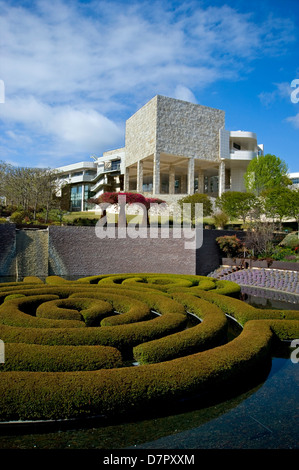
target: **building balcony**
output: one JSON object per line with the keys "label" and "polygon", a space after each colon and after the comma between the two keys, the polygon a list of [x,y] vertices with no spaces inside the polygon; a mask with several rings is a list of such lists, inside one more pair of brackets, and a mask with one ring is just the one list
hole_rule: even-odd
{"label": "building balcony", "polygon": [[257,151],[249,150],[238,150],[230,149],[230,157],[228,157],[232,160],[242,160],[246,161],[247,160],[249,161],[256,157],[257,157],[258,154]]}
{"label": "building balcony", "polygon": [[[94,180],[95,176],[96,175],[92,175],[84,174],[82,175],[73,176],[67,177],[66,176],[65,181],[70,184],[75,184],[79,183],[90,182]],[[63,179],[63,178],[64,177],[60,178]]]}
{"label": "building balcony", "polygon": [[106,173],[111,172],[120,172],[120,162],[117,162],[112,161],[108,162],[105,162],[104,167],[102,171],[102,172]]}

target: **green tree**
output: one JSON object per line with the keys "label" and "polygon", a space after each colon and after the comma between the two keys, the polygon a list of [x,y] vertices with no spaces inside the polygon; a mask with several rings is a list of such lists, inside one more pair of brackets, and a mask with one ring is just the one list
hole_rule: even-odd
{"label": "green tree", "polygon": [[274,187],[285,187],[292,183],[288,176],[288,168],[286,163],[278,157],[270,154],[265,155],[256,157],[250,161],[244,176],[245,184],[247,191],[254,192],[258,195],[260,195],[262,191]]}
{"label": "green tree", "polygon": [[7,204],[16,206],[22,211],[31,216],[35,221],[37,212],[45,207],[47,214],[54,203],[54,196],[57,191],[57,177],[55,171],[51,169],[46,169],[22,167],[15,167],[4,162],[0,162],[0,195],[5,197]]}
{"label": "green tree", "polygon": [[293,194],[293,190],[286,187],[275,187],[267,190],[262,193],[261,198],[262,198],[266,216],[270,217],[274,220],[275,218],[279,219],[280,229],[282,226],[282,222],[284,218],[291,216],[292,209],[291,208],[292,204],[291,203]]}
{"label": "green tree", "polygon": [[234,191],[226,191],[221,196],[216,199],[216,206],[232,218],[242,219],[243,223],[245,223],[246,219],[253,211],[257,207],[258,203],[258,199],[254,193],[249,193]]}
{"label": "green tree", "polygon": [[192,221],[195,218],[196,212],[195,210],[196,204],[202,204],[203,206],[203,217],[207,217],[212,214],[213,208],[212,203],[209,197],[205,194],[199,193],[194,193],[196,194],[186,196],[178,201],[179,207],[180,205],[182,212],[183,210],[183,204],[190,204],[191,206],[191,217]]}
{"label": "green tree", "polygon": [[289,213],[288,215],[296,220],[298,227],[298,238],[299,236],[299,189],[293,189],[295,190],[291,190],[291,192],[289,196]]}

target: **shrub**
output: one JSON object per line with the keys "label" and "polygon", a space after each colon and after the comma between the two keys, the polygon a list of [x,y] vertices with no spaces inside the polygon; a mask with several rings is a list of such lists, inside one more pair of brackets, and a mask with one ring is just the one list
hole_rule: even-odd
{"label": "shrub", "polygon": [[63,419],[93,415],[118,416],[124,413],[141,410],[149,406],[166,404],[175,399],[182,398],[189,394],[207,392],[234,380],[244,379],[244,369],[247,375],[255,373],[257,366],[264,362],[268,364],[273,335],[268,325],[257,327],[256,322],[251,322],[235,340],[223,346],[167,362],[136,367],[94,371],[81,373],[71,372],[64,374],[52,372],[43,373],[19,372],[6,372],[2,375],[0,383],[0,420],[23,419]]}
{"label": "shrub", "polygon": [[18,298],[25,297],[25,295],[24,294],[16,293],[14,294],[10,294],[6,296],[5,295],[4,302],[6,302],[10,300]]}
{"label": "shrub", "polygon": [[149,342],[138,345],[133,350],[134,357],[140,363],[150,363],[166,361],[174,358],[191,354],[214,347],[225,339],[227,331],[227,323],[225,317],[220,309],[201,299],[198,299],[189,294],[174,294],[174,298],[185,306],[189,312],[196,315],[198,319],[204,320],[203,322],[193,327],[171,335]]}
{"label": "shrub", "polygon": [[223,229],[228,223],[229,221],[229,216],[224,212],[218,212],[213,215],[214,223],[217,228],[219,227]]}
{"label": "shrub", "polygon": [[179,200],[178,203],[180,205],[182,212],[183,210],[183,204],[190,204],[191,206],[191,219],[193,220],[196,214],[195,211],[195,204],[202,204],[203,206],[203,217],[206,217],[212,214],[212,203],[210,199],[206,194],[196,193],[192,195],[189,195]]}
{"label": "shrub", "polygon": [[299,236],[298,232],[293,232],[289,234],[280,242],[280,244],[281,246],[293,249],[295,249],[299,247]]}
{"label": "shrub", "polygon": [[99,219],[97,218],[93,218],[80,217],[76,218],[71,222],[67,225],[85,226],[95,226],[97,223]]}
{"label": "shrub", "polygon": [[217,237],[216,240],[219,245],[221,250],[229,257],[233,257],[244,256],[244,252],[246,252],[247,251],[243,242],[235,235],[224,235],[226,236]]}
{"label": "shrub", "polygon": [[15,223],[16,224],[22,224],[23,221],[26,216],[26,215],[25,211],[16,211],[12,213],[10,217],[11,222]]}
{"label": "shrub", "polygon": [[[0,285],[0,300],[19,293],[23,297],[7,299],[0,307],[0,338],[5,342],[8,361],[0,365],[0,420],[27,420],[64,419],[97,415],[116,416],[153,407],[164,407],[176,400],[190,396],[204,394],[255,377],[257,369],[269,367],[277,339],[289,340],[299,337],[299,311],[257,309],[233,297],[239,286],[210,278],[199,276],[161,275],[143,274],[92,276],[86,281],[62,282],[58,279],[50,278],[50,284],[8,283]],[[106,317],[101,323],[117,318],[123,324],[89,327],[83,321],[42,318],[35,313],[57,318],[61,306],[79,313],[94,309],[95,317],[104,309],[108,315],[115,309],[121,314]],[[224,314],[234,317],[243,327],[241,335],[223,345],[227,322]],[[187,311],[197,315],[203,322],[186,330]],[[125,367],[122,360],[132,359],[132,351],[141,362],[150,363],[134,367]],[[160,315],[153,318],[147,316],[152,308]]]}
{"label": "shrub", "polygon": [[273,250],[271,254],[271,258],[275,260],[283,260],[290,256],[294,256],[294,257],[296,260],[296,256],[294,255],[294,251],[290,248],[287,247],[285,248],[281,246],[276,246]]}
{"label": "shrub", "polygon": [[52,371],[56,372],[96,370],[117,367],[121,367],[123,364],[120,352],[115,348],[99,346],[50,346],[34,344],[25,344],[7,343],[5,347],[5,362],[0,369],[3,371],[34,371],[47,372]]}

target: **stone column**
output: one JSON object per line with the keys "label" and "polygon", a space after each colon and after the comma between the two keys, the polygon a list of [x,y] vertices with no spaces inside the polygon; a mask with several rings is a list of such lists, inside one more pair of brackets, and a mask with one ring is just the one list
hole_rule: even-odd
{"label": "stone column", "polygon": [[142,162],[141,160],[137,162],[137,191],[138,193],[142,192],[143,188],[143,160]]}
{"label": "stone column", "polygon": [[200,169],[198,172],[198,193],[204,193],[204,174],[203,170]]}
{"label": "stone column", "polygon": [[225,190],[225,165],[224,161],[221,161],[219,165],[219,174],[218,172],[219,177],[218,182],[218,192],[219,198]]}
{"label": "stone column", "polygon": [[124,183],[124,191],[127,192],[129,191],[129,168],[127,167],[125,168]]}
{"label": "stone column", "polygon": [[187,183],[186,179],[187,179],[186,175],[182,175],[181,178],[181,192],[182,194],[186,194],[187,192]]}
{"label": "stone column", "polygon": [[175,170],[174,165],[170,165],[169,170],[169,194],[174,194],[175,192]]}
{"label": "stone column", "polygon": [[154,155],[153,166],[153,194],[160,194],[160,155],[159,153],[155,153]]}
{"label": "stone column", "polygon": [[188,194],[190,195],[194,194],[194,158],[190,158],[188,162]]}

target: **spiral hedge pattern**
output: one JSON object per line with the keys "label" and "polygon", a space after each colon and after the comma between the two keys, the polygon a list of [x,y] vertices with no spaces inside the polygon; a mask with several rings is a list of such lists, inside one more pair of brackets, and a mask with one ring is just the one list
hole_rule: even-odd
{"label": "spiral hedge pattern", "polygon": [[[39,278],[29,277],[20,282],[0,284],[0,337],[5,345],[5,362],[0,365],[0,421],[57,420],[101,415],[114,416],[197,394],[205,393],[228,381],[237,381],[270,359],[277,341],[299,338],[299,311],[257,309],[239,300],[240,287],[236,283],[202,276],[145,274],[139,273],[94,276],[68,281],[56,276],[49,276],[44,283]],[[233,317],[242,327],[242,332],[231,341],[227,341],[228,317]]]}

